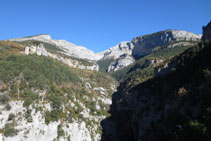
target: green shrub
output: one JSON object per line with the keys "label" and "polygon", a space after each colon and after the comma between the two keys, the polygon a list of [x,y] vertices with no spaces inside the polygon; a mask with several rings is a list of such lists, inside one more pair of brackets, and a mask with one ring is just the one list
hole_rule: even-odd
{"label": "green shrub", "polygon": [[51,107],[54,109],[62,109],[62,105],[61,107],[62,103],[64,103],[64,98],[61,96],[57,94],[49,94],[48,98],[51,102]]}
{"label": "green shrub", "polygon": [[8,117],[8,121],[13,120],[15,117],[16,116],[12,113],[10,113]]}
{"label": "green shrub", "polygon": [[18,90],[18,86],[17,83],[14,83],[11,87],[11,92],[13,95],[17,95],[16,94]]}
{"label": "green shrub", "polygon": [[9,96],[6,94],[2,94],[4,95],[0,95],[0,104],[6,104],[9,100]]}
{"label": "green shrub", "polygon": [[38,99],[39,95],[37,93],[33,93],[33,92],[27,89],[23,89],[25,90],[21,93],[20,97],[24,99],[29,98],[29,97],[33,100],[34,100]]}
{"label": "green shrub", "polygon": [[23,105],[24,107],[28,107],[33,103],[33,99],[30,97],[29,97],[25,99]]}
{"label": "green shrub", "polygon": [[205,79],[209,81],[211,81],[211,71],[208,69],[204,69],[203,71]]}
{"label": "green shrub", "polygon": [[63,136],[65,135],[64,130],[63,130],[61,125],[62,124],[58,125],[57,129],[57,133],[58,137]]}
{"label": "green shrub", "polygon": [[6,124],[3,130],[3,132],[4,136],[9,137],[9,136],[13,136],[17,135],[18,131],[18,130],[14,128],[11,124]]}
{"label": "green shrub", "polygon": [[31,109],[27,109],[26,114],[25,112],[25,117],[27,120],[27,122],[32,122],[33,120],[31,114],[32,110]]}
{"label": "green shrub", "polygon": [[112,58],[108,59],[104,59],[97,61],[98,66],[99,64],[100,71],[106,72],[106,70],[107,70],[109,66],[114,60],[115,59]]}
{"label": "green shrub", "polygon": [[45,114],[45,123],[48,124],[52,121],[53,122],[54,121],[58,121],[62,115],[62,110],[56,109],[55,109],[51,111],[46,111]]}
{"label": "green shrub", "polygon": [[11,110],[11,106],[8,102],[5,106],[5,108],[7,111]]}

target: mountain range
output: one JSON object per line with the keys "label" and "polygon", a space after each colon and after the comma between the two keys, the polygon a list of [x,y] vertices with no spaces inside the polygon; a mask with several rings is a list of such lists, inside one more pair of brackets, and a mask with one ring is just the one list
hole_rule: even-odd
{"label": "mountain range", "polygon": [[[173,44],[176,42],[182,42],[180,43],[187,42],[195,42],[200,40],[201,39],[201,35],[192,33],[191,32],[176,30],[164,30],[166,31],[162,31],[151,34],[136,37],[131,41],[125,41],[120,43],[113,47],[109,48],[109,49],[99,53],[95,53],[92,51],[84,47],[75,45],[75,44],[68,42],[64,40],[56,40],[52,39],[50,35],[38,35],[21,38],[9,39],[9,41],[14,41],[21,42],[33,40],[42,42],[50,44],[55,46],[62,50],[64,54],[78,58],[83,59],[90,60],[88,61],[93,62],[100,61],[108,59],[113,59],[113,60],[106,69],[106,71],[110,72],[111,71],[115,71],[131,64],[136,60],[141,57],[146,55],[152,52],[153,49],[157,47],[162,46],[169,44]],[[188,43],[184,43],[183,45],[188,45]]]}
{"label": "mountain range", "polygon": [[82,46],[79,46],[64,40],[53,40],[50,35],[44,34],[0,41],[0,140],[9,141],[17,140],[18,141],[43,141],[47,140],[62,141],[100,140],[105,141],[126,141],[133,140],[137,141],[166,140],[210,140],[211,130],[210,123],[210,98],[211,66],[209,62],[210,58],[210,29],[211,23],[203,27],[203,35],[195,34],[190,32],[178,30],[167,30],[136,37],[130,41],[124,41],[100,53],[96,53]]}

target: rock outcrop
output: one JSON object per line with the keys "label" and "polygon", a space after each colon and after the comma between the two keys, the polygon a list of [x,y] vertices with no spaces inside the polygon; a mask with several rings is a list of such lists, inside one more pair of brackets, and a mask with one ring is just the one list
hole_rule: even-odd
{"label": "rock outcrop", "polygon": [[112,62],[108,68],[108,72],[115,71],[123,68],[133,63],[134,62],[136,61],[133,59],[134,58],[128,55],[122,55],[121,57],[117,59],[113,62]]}
{"label": "rock outcrop", "polygon": [[67,58],[60,56],[62,55],[55,54],[48,52],[47,51],[43,45],[44,44],[40,44],[38,45],[29,45],[25,47],[24,52],[25,55],[34,54],[36,54],[40,56],[45,56],[53,58],[66,64],[71,67],[76,68],[82,69],[93,70],[97,71],[99,70],[99,66],[97,64],[93,63],[90,62],[91,65],[84,65],[78,61],[76,60],[70,59],[66,57]]}
{"label": "rock outcrop", "polygon": [[132,50],[134,47],[133,43],[132,43],[129,41],[126,41],[122,42],[113,47],[112,47],[109,49],[100,53],[97,53],[101,55],[103,54],[103,59],[112,58],[117,59],[121,56],[125,54],[130,55],[132,54]]}
{"label": "rock outcrop", "polygon": [[30,45],[25,47],[24,52],[25,55],[34,54],[36,54],[40,56],[42,55],[43,56],[48,56],[48,52],[47,51],[43,45],[44,44],[40,44],[38,45]]}
{"label": "rock outcrop", "polygon": [[67,58],[61,56],[56,54],[48,53],[49,55],[49,57],[56,59],[66,64],[71,67],[76,68],[82,69],[93,70],[97,71],[99,70],[99,66],[97,64],[93,63],[91,64],[93,65],[84,65],[79,62],[79,61]]}
{"label": "rock outcrop", "polygon": [[132,42],[134,45],[134,50],[133,48],[132,54],[135,58],[139,58],[146,55],[147,54],[151,53],[152,49],[159,46],[163,46],[176,41],[198,41],[201,39],[201,35],[191,33],[191,32],[176,30],[165,30],[167,31],[162,31],[147,35],[137,37],[132,40]]}
{"label": "rock outcrop", "polygon": [[73,56],[79,58],[91,60],[98,60],[103,57],[102,55],[98,54],[96,54],[92,51],[82,46],[78,46],[72,43],[68,42],[64,40],[56,40],[52,39],[50,35],[43,34],[41,35],[32,36],[28,37],[20,38],[10,39],[10,41],[15,41],[19,42],[28,41],[32,40],[39,41],[51,44],[56,46],[63,50],[66,55]]}
{"label": "rock outcrop", "polygon": [[[191,32],[176,30],[165,30],[167,31],[162,31],[142,36],[136,37],[130,42],[130,41],[121,42],[121,43],[105,51],[98,54],[99,56],[103,55],[103,59],[113,58],[115,59],[110,65],[107,72],[111,71],[115,71],[125,67],[134,62],[134,60],[138,59],[152,52],[154,48],[167,45],[167,48],[173,48],[179,46],[189,46],[193,44],[201,39],[201,35],[192,33]],[[130,58],[126,57],[125,59],[121,59],[123,55],[126,55],[131,56]]]}
{"label": "rock outcrop", "polygon": [[206,25],[208,26],[203,26],[203,33],[202,40],[211,40],[211,21]]}

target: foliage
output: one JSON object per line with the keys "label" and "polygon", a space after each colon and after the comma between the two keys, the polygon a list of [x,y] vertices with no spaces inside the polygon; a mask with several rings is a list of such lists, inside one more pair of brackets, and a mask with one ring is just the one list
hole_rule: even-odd
{"label": "foliage", "polygon": [[32,98],[29,97],[25,99],[23,105],[25,107],[29,107],[33,102]]}
{"label": "foliage", "polygon": [[[119,136],[118,139],[134,140],[134,134],[140,137],[139,131],[142,130],[142,134],[141,139],[144,140],[210,140],[211,134],[211,94],[211,79],[210,75],[211,67],[211,58],[210,54],[211,50],[211,42],[202,42],[186,50],[182,53],[172,58],[169,64],[168,69],[165,73],[161,74],[136,84],[134,88],[125,90],[125,88],[128,84],[128,81],[124,81],[120,86],[118,92],[113,95],[114,99],[112,105],[114,105],[111,110],[111,117],[107,120],[112,120],[115,124],[116,131]],[[143,75],[140,70],[136,70],[136,79],[142,78]],[[127,128],[131,123],[134,129]],[[182,95],[178,94],[178,93],[182,87]],[[127,121],[131,119],[135,119],[132,123]],[[142,126],[144,121],[147,126]],[[132,79],[130,75],[127,80]],[[123,100],[129,96],[129,99]],[[121,108],[121,112],[117,110]],[[129,132],[134,133],[128,135]],[[151,119],[153,116],[157,117]],[[133,79],[131,82],[134,83]]]}
{"label": "foliage", "polygon": [[62,125],[60,123],[57,128],[57,133],[58,137],[66,135],[65,134],[63,128],[62,130]]}
{"label": "foliage", "polygon": [[11,110],[11,106],[8,102],[5,106],[5,108],[7,111]]}
{"label": "foliage", "polygon": [[1,94],[0,97],[0,104],[6,104],[9,100],[9,96],[6,94]]}
{"label": "foliage", "polygon": [[15,117],[16,116],[12,113],[10,113],[8,117],[8,121],[13,120]]}
{"label": "foliage", "polygon": [[18,130],[14,128],[11,124],[6,124],[3,130],[4,136],[8,137],[17,135],[18,131]]}
{"label": "foliage", "polygon": [[24,77],[27,82],[29,82],[29,87],[39,88],[40,89],[44,89],[47,85],[52,83],[53,82],[57,83],[55,84],[60,84],[66,82],[74,82],[72,83],[79,81],[80,83],[80,79],[66,66],[60,63],[49,58],[42,56],[30,55],[26,56],[22,55],[12,55],[0,61],[0,65],[2,66],[0,69],[0,78],[2,78],[4,82],[7,82],[11,80],[23,73]]}
{"label": "foliage", "polygon": [[98,66],[99,64],[100,71],[106,72],[109,66],[114,60],[113,58],[109,58],[107,59],[102,59],[98,61],[97,62]]}
{"label": "foliage", "polygon": [[31,109],[27,109],[26,114],[25,112],[25,117],[27,120],[27,122],[32,122],[33,119],[32,118],[31,114],[32,110]]}
{"label": "foliage", "polygon": [[19,52],[24,50],[24,45],[21,44],[16,42],[8,41],[0,41],[0,59],[1,59],[9,55],[10,54],[19,54],[21,53]]}
{"label": "foliage", "polygon": [[51,111],[46,111],[44,117],[45,115],[45,123],[48,124],[52,121],[58,121],[62,116],[62,110],[58,109],[55,109]]}
{"label": "foliage", "polygon": [[34,100],[38,99],[38,94],[36,93],[34,93],[27,89],[23,89],[25,90],[21,93],[20,97],[21,96],[22,99],[23,97],[24,101],[23,106],[26,107],[27,107],[32,104]]}
{"label": "foliage", "polygon": [[[74,68],[70,68],[62,63],[49,57],[33,55],[27,55],[20,54],[20,51],[23,51],[24,45],[29,44],[43,44],[49,52],[54,53],[63,57],[78,61],[81,65],[93,65],[94,63],[87,60],[70,57],[61,53],[61,51],[58,47],[54,46],[49,46],[43,43],[39,42],[31,41],[33,42],[22,42],[20,44],[23,48],[18,49],[13,47],[5,46],[0,46],[0,66],[0,78],[2,83],[6,85],[6,89],[4,89],[8,91],[7,100],[4,96],[0,95],[0,102],[4,104],[10,104],[7,102],[11,99],[12,100],[24,100],[23,106],[27,108],[23,116],[24,116],[28,123],[34,121],[31,114],[32,110],[28,107],[30,106],[35,109],[35,112],[41,111],[41,114],[43,114],[46,124],[59,120],[66,121],[71,123],[75,120],[87,122],[87,117],[83,117],[82,111],[84,111],[84,105],[86,109],[91,108],[90,116],[103,116],[108,115],[106,109],[106,105],[101,101],[100,105],[104,108],[101,110],[96,109],[96,105],[98,102],[98,96],[101,94],[93,88],[98,87],[102,87],[108,90],[108,98],[112,93],[111,86],[115,81],[110,76],[103,72],[99,72],[95,71],[85,70]],[[60,124],[58,127],[58,136],[62,136],[65,134]],[[50,103],[50,110],[47,110],[43,104]],[[10,121],[15,118],[11,114],[8,118]],[[95,124],[94,121],[90,121],[91,123],[88,129]],[[11,132],[16,132],[17,130],[13,128],[10,128]],[[97,102],[92,102],[93,98],[97,100]],[[6,56],[1,54],[7,51]],[[89,88],[84,85],[89,83]],[[17,122],[13,121],[11,126]],[[73,103],[75,106],[71,107]],[[38,105],[35,103],[39,103]]]}

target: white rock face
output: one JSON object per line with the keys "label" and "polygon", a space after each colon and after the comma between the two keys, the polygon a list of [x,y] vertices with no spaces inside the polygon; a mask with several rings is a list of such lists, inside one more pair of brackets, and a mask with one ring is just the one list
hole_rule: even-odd
{"label": "white rock face", "polygon": [[97,53],[101,55],[103,54],[103,59],[112,58],[116,59],[125,54],[130,55],[132,54],[132,50],[134,47],[133,43],[132,43],[128,41],[123,41],[125,42],[120,42],[122,43],[115,45],[117,46],[112,47],[109,49],[100,53]]}
{"label": "white rock face", "polygon": [[80,62],[76,60],[69,59],[64,57],[62,57],[56,54],[51,54],[53,53],[47,52],[47,51],[43,45],[41,44],[39,45],[34,45],[26,46],[24,50],[24,54],[27,55],[32,54],[36,54],[40,56],[40,55],[47,56],[48,56],[64,63],[71,67],[82,69],[93,70],[97,71],[99,70],[99,66],[97,64],[93,63],[90,63],[93,65],[86,65],[80,64]]}
{"label": "white rock face", "polygon": [[84,47],[75,45],[75,44],[70,43],[64,40],[57,40],[51,39],[51,36],[49,35],[36,35],[38,36],[34,36],[22,38],[10,39],[10,41],[18,41],[18,42],[22,41],[35,40],[47,43],[58,46],[60,49],[64,50],[66,55],[73,56],[79,58],[93,60],[98,60],[104,56],[97,54],[96,54],[92,51]]}
{"label": "white rock face", "polygon": [[196,41],[201,39],[202,35],[198,34],[195,34],[187,31],[175,30],[167,30],[167,32],[172,32],[173,37],[176,41],[185,40],[192,41]]}
{"label": "white rock face", "polygon": [[94,88],[95,91],[99,91],[100,93],[104,95],[108,95],[108,94],[107,90],[102,87],[98,87]]}
{"label": "white rock face", "polygon": [[132,52],[132,54],[135,58],[139,58],[145,55],[150,53],[155,47],[166,45],[175,41],[198,41],[201,39],[201,35],[192,33],[190,32],[178,30],[165,30],[167,31],[162,31],[151,34],[146,35],[137,37],[132,40],[132,41],[134,44],[134,48]]}
{"label": "white rock face", "polygon": [[[133,63],[134,61],[133,57],[137,59],[139,58],[150,53],[156,47],[166,45],[173,42],[175,43],[175,41],[179,41],[178,43],[169,45],[169,48],[178,46],[180,45],[187,46],[193,44],[188,41],[198,41],[201,39],[201,35],[192,33],[190,32],[178,30],[165,30],[167,31],[162,31],[142,36],[136,37],[130,42],[130,41],[121,42],[121,43],[103,52],[97,54],[102,55],[103,55],[103,59],[113,58],[116,60],[110,64],[108,68],[108,72],[118,70]],[[119,59],[124,55],[129,55],[123,59]],[[132,57],[128,57],[128,56],[132,56]]]}
{"label": "white rock face", "polygon": [[[1,141],[48,141],[52,141],[58,137],[57,132],[59,123],[60,124],[65,124],[62,129],[64,130],[65,134],[66,135],[62,137],[61,136],[59,140],[63,141],[67,141],[69,137],[71,139],[69,140],[79,141],[83,141],[81,140],[87,141],[91,141],[92,139],[90,132],[87,128],[85,122],[72,121],[74,122],[72,123],[63,123],[59,120],[58,122],[51,122],[50,124],[46,125],[43,116],[40,112],[41,111],[35,112],[35,109],[32,108],[31,117],[32,115],[32,122],[27,122],[27,121],[24,117],[26,110],[27,109],[23,107],[23,101],[11,101],[10,104],[12,108],[9,112],[4,110],[4,106],[0,106],[1,113],[0,116],[0,129],[3,129],[6,123],[9,123],[13,121],[8,121],[8,117],[10,113],[11,113],[15,114],[15,119],[16,123],[14,128],[18,130],[18,132],[16,136],[9,137],[3,136],[1,133],[0,136]],[[97,140],[100,139],[100,135],[96,134],[96,135],[93,140]],[[100,120],[99,118],[97,121]]]}
{"label": "white rock face", "polygon": [[48,56],[48,53],[45,48],[42,44],[38,45],[34,45],[26,46],[24,50],[24,54],[27,55],[32,54],[36,54],[40,56],[43,55],[44,56]]}
{"label": "white rock face", "polygon": [[64,57],[62,57],[58,55],[50,53],[48,53],[49,57],[56,59],[66,64],[71,67],[76,68],[82,69],[93,70],[97,71],[99,70],[99,66],[97,64],[93,63],[93,65],[84,65],[80,64],[80,62],[76,60],[69,59]]}
{"label": "white rock face", "polygon": [[113,71],[115,71],[123,68],[135,62],[135,60],[133,59],[134,58],[128,55],[125,56],[120,58],[115,60],[115,61],[110,64],[108,68],[108,72]]}

